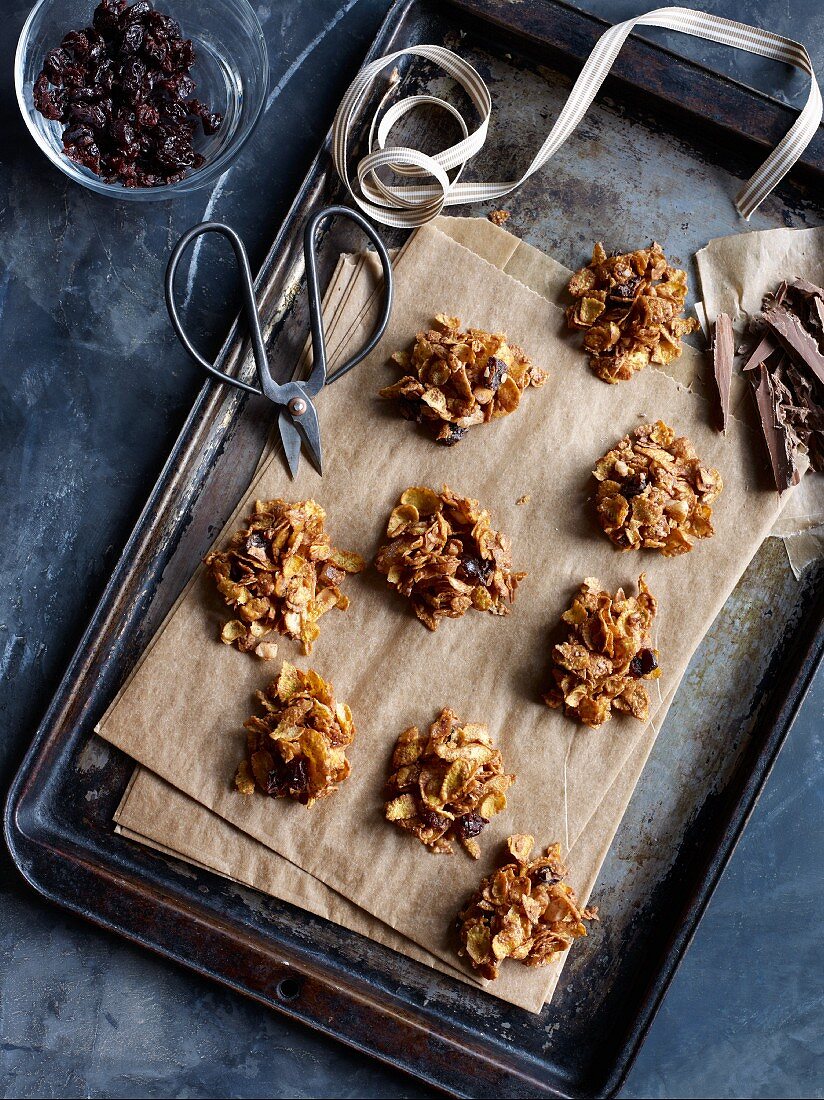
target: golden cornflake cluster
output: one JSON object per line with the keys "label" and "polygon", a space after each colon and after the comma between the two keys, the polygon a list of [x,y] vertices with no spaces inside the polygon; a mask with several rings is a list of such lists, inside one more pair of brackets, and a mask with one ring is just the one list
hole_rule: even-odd
{"label": "golden cornflake cluster", "polygon": [[256,787],[262,792],[273,797],[289,797],[307,806],[335,791],[338,784],[349,776],[350,766],[345,754],[346,747],[352,743],[356,732],[351,712],[347,704],[334,702],[333,687],[312,670],[303,671],[284,661],[279,678],[255,696],[262,713],[247,720],[247,755],[238,768],[235,780],[237,789],[244,795],[251,795]]}
{"label": "golden cornflake cluster", "polygon": [[458,442],[470,427],[507,415],[517,408],[523,391],[530,386],[541,386],[546,379],[545,373],[533,365],[521,348],[508,344],[505,334],[494,334],[474,329],[461,331],[459,318],[438,314],[433,329],[418,334],[411,350],[395,353],[391,359],[405,373],[399,382],[380,390],[380,397],[395,400],[405,418],[429,426],[438,442],[448,445]]}
{"label": "golden cornflake cluster", "polygon": [[411,727],[399,735],[392,759],[392,772],[386,784],[385,817],[410,832],[434,854],[452,854],[452,841],[457,840],[473,858],[479,858],[480,850],[475,839],[494,816],[507,808],[506,792],[517,777],[503,772],[503,755],[493,744],[486,725],[461,722],[450,709],[443,709],[427,734],[421,734],[417,727]]}
{"label": "golden cornflake cluster", "polygon": [[576,301],[565,311],[569,328],[585,330],[584,347],[590,354],[590,364],[599,378],[610,383],[627,380],[649,363],[668,364],[681,355],[681,337],[699,327],[696,319],[682,317],[687,290],[686,272],[669,266],[660,245],[654,242],[649,248],[629,253],[608,256],[599,241],[594,247],[591,262],[576,272],[569,281],[568,291]]}
{"label": "golden cornflake cluster", "polygon": [[503,959],[512,958],[530,967],[547,966],[576,939],[587,934],[585,921],[597,920],[597,908],[580,908],[573,889],[562,880],[567,873],[561,859],[559,843],[547,848],[546,855],[529,861],[535,840],[531,835],[519,834],[508,838],[508,849],[514,860],[486,877],[457,918],[460,954],[467,956],[473,968],[486,979],[496,979]]}
{"label": "golden cornflake cluster", "polygon": [[442,617],[459,618],[471,609],[502,615],[507,614],[519,583],[526,574],[512,572],[510,543],[506,536],[492,529],[490,513],[481,509],[478,501],[458,496],[444,485],[440,493],[425,487],[411,487],[404,492],[389,518],[386,542],[380,547],[375,560],[376,569],[387,578],[388,583],[409,599],[418,618],[431,630],[436,630]]}
{"label": "golden cornflake cluster", "polygon": [[600,524],[613,543],[622,549],[657,548],[667,557],[689,552],[695,539],[709,538],[713,533],[711,504],[724,488],[718,470],[702,466],[691,442],[686,437],[677,437],[672,429],[661,421],[640,425],[598,462],[592,474],[598,482],[596,505]]}
{"label": "golden cornflake cluster", "polygon": [[568,626],[566,641],[554,646],[552,653],[552,685],[543,698],[550,707],[563,709],[566,714],[593,728],[610,719],[612,708],[646,722],[649,712],[649,695],[644,681],[660,676],[657,650],[652,648],[650,634],[656,611],[656,602],[649,590],[643,574],[639,577],[637,596],[626,596],[621,588],[613,595],[603,590],[595,578],[586,579],[562,619]]}
{"label": "golden cornflake cluster", "polygon": [[362,572],[366,564],[359,555],[334,548],[324,528],[325,512],[313,499],[292,503],[279,500],[257,501],[245,528],[236,532],[224,550],[210,552],[204,563],[227,604],[236,610],[238,617],[226,623],[221,632],[221,640],[245,652],[254,651],[262,658],[272,658],[277,650],[275,644],[260,641],[273,631],[301,641],[304,653],[309,654],[319,633],[318,621],[330,608],[346,609],[350,603],[339,587],[346,574]]}

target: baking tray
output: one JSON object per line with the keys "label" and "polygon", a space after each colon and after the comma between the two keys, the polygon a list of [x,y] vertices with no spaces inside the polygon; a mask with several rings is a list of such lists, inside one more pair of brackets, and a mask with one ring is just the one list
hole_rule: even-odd
{"label": "baking tray", "polygon": [[[203,387],[11,789],[5,816],[6,838],[19,869],[43,896],[457,1096],[611,1096],[624,1078],[767,776],[821,657],[824,569],[813,567],[796,583],[779,540],[766,541],[697,652],[608,857],[595,893],[604,918],[595,935],[576,945],[555,998],[539,1017],[523,1012],[307,913],[150,851],[113,834],[112,815],[133,769],[130,761],[91,732],[248,482],[269,430],[271,413],[264,404],[209,382]],[[621,249],[659,236],[675,262],[685,263],[708,238],[746,228],[734,213],[731,196],[793,120],[791,109],[635,38],[626,45],[595,106],[553,163],[506,200],[513,230],[575,267],[598,237]],[[433,2],[414,0],[393,6],[370,52],[370,59],[414,42],[442,42],[471,59],[491,86],[495,111],[489,148],[470,169],[475,178],[515,178],[542,141],[579,67],[606,24],[559,3],[544,0]],[[299,229],[309,210],[344,198],[325,147],[317,156],[258,278],[271,356],[287,373],[308,330]],[[801,163],[754,217],[752,227],[821,224],[824,141],[820,130]],[[248,351],[234,326],[221,352],[222,368],[250,374]],[[362,245],[335,226],[323,239],[321,262],[327,273],[340,250]],[[407,92],[445,85],[426,65],[418,63],[404,77]],[[429,121],[409,115],[409,139],[430,147],[453,135],[432,135]]]}

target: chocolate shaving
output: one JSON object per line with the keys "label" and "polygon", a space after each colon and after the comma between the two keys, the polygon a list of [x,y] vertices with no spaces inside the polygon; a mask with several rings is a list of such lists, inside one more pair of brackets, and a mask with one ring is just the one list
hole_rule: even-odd
{"label": "chocolate shaving", "polygon": [[732,375],[734,355],[734,343],[732,323],[731,318],[726,313],[722,313],[716,318],[713,347],[713,364],[716,383],[719,393],[722,417],[722,430],[726,433],[730,411],[730,400]]}
{"label": "chocolate shaving", "polygon": [[798,482],[799,477],[794,460],[794,451],[798,438],[785,422],[779,420],[775,391],[771,377],[765,365],[761,364],[758,369],[758,381],[755,388],[755,397],[763,434],[766,441],[776,486],[781,492]]}
{"label": "chocolate shaving", "polygon": [[767,360],[777,349],[777,345],[771,335],[765,334],[759,343],[751,353],[742,367],[742,371],[754,370]]}
{"label": "chocolate shaving", "polygon": [[780,492],[799,481],[801,472],[800,457],[806,451],[811,469],[824,473],[824,289],[805,279],[781,282],[774,292],[765,296],[762,316],[753,319],[749,329],[757,342],[742,367],[750,379],[776,485]]}
{"label": "chocolate shaving", "polygon": [[774,305],[765,310],[763,316],[766,323],[789,353],[793,353],[804,362],[820,381],[824,385],[824,357],[819,350],[817,342],[812,334],[807,330],[799,317],[783,305]]}

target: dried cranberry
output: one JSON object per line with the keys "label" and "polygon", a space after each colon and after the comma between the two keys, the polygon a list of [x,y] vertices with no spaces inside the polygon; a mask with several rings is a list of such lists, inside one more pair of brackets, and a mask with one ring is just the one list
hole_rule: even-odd
{"label": "dried cranberry", "polygon": [[447,430],[438,436],[437,441],[443,445],[448,446],[452,446],[461,440],[465,436],[468,429],[454,424],[450,424]]}
{"label": "dried cranberry", "polygon": [[609,292],[609,296],[622,302],[627,302],[633,299],[640,283],[641,279],[637,277],[627,280],[624,284],[619,284],[611,288]]}
{"label": "dried cranberry", "polygon": [[97,64],[104,58],[106,50],[105,42],[99,34],[90,27],[84,32],[89,43],[88,54],[85,59],[90,64]]}
{"label": "dried cranberry", "polygon": [[171,43],[170,47],[173,59],[177,69],[188,70],[195,64],[196,56],[195,49],[190,39],[179,39]]}
{"label": "dried cranberry", "polygon": [[653,650],[646,648],[640,650],[631,660],[629,664],[629,672],[635,678],[641,678],[648,675],[658,668],[658,662],[655,654]]}
{"label": "dried cranberry", "polygon": [[[118,119],[113,122],[111,129],[111,135],[114,141],[122,150],[135,144],[135,132],[131,125],[125,120]],[[139,145],[136,150],[139,152]]]}
{"label": "dried cranberry", "polygon": [[456,575],[470,584],[478,584],[485,586],[490,582],[495,570],[495,565],[491,560],[483,559],[471,554],[463,554]]}
{"label": "dried cranberry", "polygon": [[81,88],[87,86],[87,69],[82,65],[69,65],[63,71],[63,84],[70,88]]}
{"label": "dried cranberry", "polygon": [[156,10],[152,10],[147,17],[148,24],[154,32],[168,39],[173,40],[179,39],[181,34],[180,26],[174,19],[167,15]]}
{"label": "dried cranberry", "polygon": [[145,32],[141,24],[133,22],[128,24],[123,34],[121,42],[121,53],[126,55],[136,53],[139,51],[143,43]]}
{"label": "dried cranberry", "polygon": [[499,358],[490,355],[484,371],[484,380],[487,386],[496,393],[507,371],[507,364]]}
{"label": "dried cranberry", "polygon": [[87,35],[82,31],[70,31],[64,37],[61,43],[61,48],[72,53],[77,60],[84,60],[88,57],[90,50],[90,44]]}
{"label": "dried cranberry", "polygon": [[64,138],[64,148],[67,156],[74,161],[96,173],[99,174],[100,170],[100,151],[98,145],[93,141],[84,145],[70,144],[66,144]]}
{"label": "dried cranberry", "polygon": [[622,483],[621,492],[625,499],[630,500],[644,492],[647,486],[647,481],[646,476],[643,471],[639,472],[628,478]]}
{"label": "dried cranberry", "polygon": [[561,880],[561,876],[553,872],[550,867],[544,866],[531,872],[529,876],[533,885],[540,885],[555,884]]}
{"label": "dried cranberry", "polygon": [[153,11],[151,3],[147,0],[137,0],[123,13],[123,20],[126,24],[144,21]]}
{"label": "dried cranberry", "polygon": [[61,89],[50,90],[48,80],[42,73],[42,84],[40,78],[35,82],[33,93],[33,101],[36,108],[45,118],[55,121],[59,121],[63,119],[67,103],[67,96],[65,90]]}
{"label": "dried cranberry", "polygon": [[206,135],[212,135],[217,132],[222,124],[223,117],[220,113],[212,112],[200,115],[202,123],[203,130]]}
{"label": "dried cranberry", "polygon": [[111,61],[107,59],[100,62],[91,74],[91,84],[102,93],[111,91],[114,84],[114,69]]}
{"label": "dried cranberry", "polygon": [[106,38],[112,38],[120,29],[120,14],[126,6],[125,0],[103,0],[93,12],[93,27]]}
{"label": "dried cranberry", "polygon": [[171,71],[172,67],[170,57],[170,52],[167,45],[151,34],[146,34],[143,41],[142,50],[142,54],[147,60],[152,62],[166,71]]}
{"label": "dried cranberry", "polygon": [[159,123],[159,116],[157,110],[149,104],[142,103],[138,105],[135,113],[137,125],[144,129],[152,129]]}
{"label": "dried cranberry", "polygon": [[430,829],[444,831],[451,825],[451,819],[427,807],[422,807],[418,812],[421,820],[424,825]]}
{"label": "dried cranberry", "polygon": [[188,113],[184,104],[179,101],[167,100],[160,104],[159,109],[162,113],[164,122],[173,123],[179,126],[184,124],[188,119]]}
{"label": "dried cranberry", "polygon": [[66,50],[60,48],[56,48],[49,51],[46,55],[43,65],[43,71],[53,85],[59,86],[63,83],[65,71],[72,63],[72,59]]}
{"label": "dried cranberry", "polygon": [[288,795],[298,797],[306,791],[309,783],[308,768],[304,759],[296,758],[287,763],[279,762],[276,767],[272,769],[267,777],[266,792],[273,797],[282,797]]}
{"label": "dried cranberry", "polygon": [[156,150],[156,159],[160,165],[172,170],[178,170],[192,166],[194,162],[194,151],[191,144],[191,136],[178,127],[161,127]]}
{"label": "dried cranberry", "polygon": [[267,550],[267,543],[264,537],[258,532],[254,532],[246,539],[245,546],[246,552],[250,554],[254,551]]}
{"label": "dried cranberry", "polygon": [[106,119],[104,114],[100,107],[80,102],[82,103],[73,103],[69,110],[69,115],[72,120],[88,126],[95,130],[100,130],[104,128],[106,124]]}
{"label": "dried cranberry", "polygon": [[184,99],[190,96],[195,88],[195,84],[189,75],[184,72],[179,72],[167,78],[162,79],[158,84],[159,87],[170,95],[173,99]]}
{"label": "dried cranberry", "polygon": [[93,131],[87,126],[80,124],[68,127],[64,132],[63,137],[64,145],[73,145],[82,148],[91,145],[95,140]]}
{"label": "dried cranberry", "polygon": [[488,823],[488,820],[474,812],[462,815],[456,822],[456,827],[460,835],[465,839],[473,838],[480,834]]}

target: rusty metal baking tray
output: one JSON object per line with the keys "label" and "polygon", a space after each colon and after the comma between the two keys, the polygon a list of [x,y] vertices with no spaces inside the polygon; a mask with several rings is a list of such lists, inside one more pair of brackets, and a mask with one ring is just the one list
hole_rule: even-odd
{"label": "rusty metal baking tray", "polygon": [[[203,387],[11,790],[5,818],[6,839],[23,874],[41,894],[99,923],[457,1096],[606,1096],[619,1089],[776,757],[822,653],[823,570],[813,567],[796,583],[780,541],[767,540],[699,649],[629,808],[596,891],[604,919],[598,934],[577,946],[557,995],[540,1017],[515,1009],[311,915],[153,853],[112,833],[112,816],[131,771],[131,762],[93,737],[93,728],[241,493],[259,456],[269,425],[262,405],[208,382]],[[575,267],[597,237],[623,248],[658,235],[677,262],[686,262],[708,238],[742,229],[730,197],[792,121],[789,108],[638,39],[632,39],[583,124],[554,161],[507,200],[513,230]],[[514,178],[542,141],[574,75],[605,24],[548,0],[411,1],[392,8],[369,57],[417,42],[443,42],[471,59],[491,86],[495,108],[495,161],[479,159],[476,178]],[[325,147],[319,154],[264,264],[259,283],[269,319],[268,340],[274,361],[291,364],[308,328],[303,302],[299,228],[310,209],[344,198]],[[753,219],[753,226],[821,224],[824,140],[820,131],[797,168]],[[247,371],[246,349],[234,327],[222,351],[223,369]],[[323,241],[326,272],[340,249],[354,245],[335,227]],[[417,61],[404,78],[410,89],[425,87],[435,74]],[[433,141],[433,134],[411,133],[410,140]],[[410,114],[410,128],[427,125]]]}

